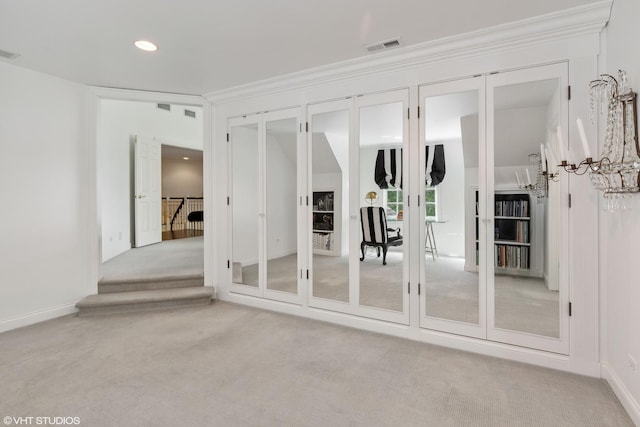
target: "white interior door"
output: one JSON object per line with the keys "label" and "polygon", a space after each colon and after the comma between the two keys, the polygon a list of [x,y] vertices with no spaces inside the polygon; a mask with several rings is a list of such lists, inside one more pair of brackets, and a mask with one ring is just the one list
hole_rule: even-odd
{"label": "white interior door", "polygon": [[161,144],[150,137],[136,136],[134,147],[134,192],[135,240],[135,248],[161,242],[162,238],[161,195]]}

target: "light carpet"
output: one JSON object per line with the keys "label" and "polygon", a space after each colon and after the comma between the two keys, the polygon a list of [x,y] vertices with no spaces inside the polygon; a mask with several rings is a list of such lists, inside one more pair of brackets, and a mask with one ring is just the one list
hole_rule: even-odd
{"label": "light carpet", "polygon": [[612,427],[633,425],[605,381],[493,358],[228,303],[218,303],[209,307],[101,318],[79,318],[68,316],[0,334],[0,416],[43,416],[80,417],[80,426],[407,426]]}

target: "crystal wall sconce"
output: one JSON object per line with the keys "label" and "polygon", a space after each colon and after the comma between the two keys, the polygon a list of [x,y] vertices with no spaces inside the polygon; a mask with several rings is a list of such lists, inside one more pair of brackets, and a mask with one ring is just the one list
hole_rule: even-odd
{"label": "crystal wall sconce", "polygon": [[638,135],[636,102],[637,94],[628,87],[625,71],[618,71],[618,78],[605,74],[590,83],[591,107],[591,118],[594,123],[597,112],[595,108],[600,107],[598,112],[607,114],[607,122],[605,138],[599,159],[592,159],[582,121],[578,117],[577,126],[586,158],[576,164],[568,161],[565,154],[560,129],[558,128],[558,142],[561,161],[559,165],[568,173],[583,175],[588,172],[594,188],[602,192],[607,204],[607,210],[627,209],[631,206],[629,202],[632,194],[640,191],[640,147],[638,143]]}

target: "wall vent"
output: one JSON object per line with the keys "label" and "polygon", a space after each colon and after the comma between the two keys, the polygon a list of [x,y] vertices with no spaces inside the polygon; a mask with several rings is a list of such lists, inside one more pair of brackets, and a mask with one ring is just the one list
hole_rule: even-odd
{"label": "wall vent", "polygon": [[196,118],[196,113],[197,112],[186,109],[184,111],[185,116],[193,118]]}
{"label": "wall vent", "polygon": [[169,111],[171,110],[171,106],[170,104],[166,104],[158,103],[157,106],[157,108],[164,110]]}
{"label": "wall vent", "polygon": [[20,55],[16,53],[8,52],[9,51],[0,50],[0,57],[1,57],[12,60],[18,58]]}
{"label": "wall vent", "polygon": [[403,44],[400,38],[396,38],[383,41],[370,44],[364,47],[370,53],[376,53],[382,51],[399,47]]}

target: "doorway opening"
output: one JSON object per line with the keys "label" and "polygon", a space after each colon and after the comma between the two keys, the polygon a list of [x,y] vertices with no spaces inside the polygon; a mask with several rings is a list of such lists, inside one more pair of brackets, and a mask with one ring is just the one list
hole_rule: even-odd
{"label": "doorway opening", "polygon": [[[167,277],[198,277],[202,286],[204,273],[203,131],[203,110],[199,107],[121,100],[101,99],[99,107],[98,144],[98,187],[102,237],[101,276],[98,286],[99,292],[103,284],[135,280],[160,280]],[[178,200],[178,205],[171,211],[173,202]],[[181,242],[169,241],[182,237]]]}

